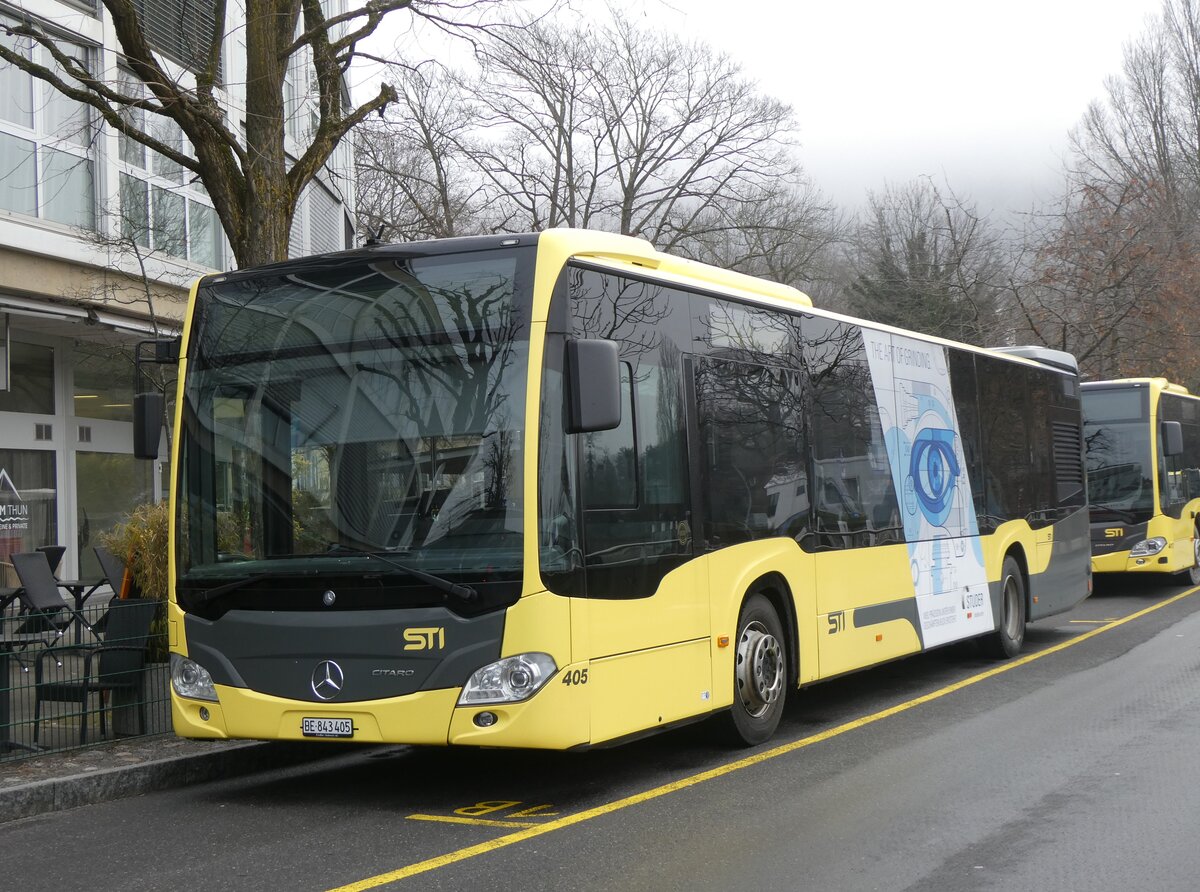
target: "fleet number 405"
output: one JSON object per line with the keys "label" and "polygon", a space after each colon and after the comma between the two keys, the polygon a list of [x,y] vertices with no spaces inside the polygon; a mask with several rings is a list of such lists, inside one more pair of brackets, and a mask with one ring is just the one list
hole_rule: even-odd
{"label": "fleet number 405", "polygon": [[568,685],[582,685],[587,683],[588,679],[588,668],[564,671],[561,684]]}

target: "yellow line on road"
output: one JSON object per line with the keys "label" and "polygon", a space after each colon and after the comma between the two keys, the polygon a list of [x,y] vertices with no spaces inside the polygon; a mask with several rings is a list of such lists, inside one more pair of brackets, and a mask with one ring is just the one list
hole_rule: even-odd
{"label": "yellow line on road", "polygon": [[406,819],[423,821],[447,823],[510,828],[526,828],[542,826],[536,823],[470,818],[456,816],[417,814],[406,815]]}
{"label": "yellow line on road", "polygon": [[328,892],[361,892],[454,864],[553,832],[567,828],[728,775],[875,723],[929,703],[973,685],[1064,650],[1179,601],[1200,591],[1200,587],[1195,587],[1129,615],[1045,649],[1013,660],[908,701],[804,738],[772,748],[715,768],[599,806],[454,851],[333,889]]}

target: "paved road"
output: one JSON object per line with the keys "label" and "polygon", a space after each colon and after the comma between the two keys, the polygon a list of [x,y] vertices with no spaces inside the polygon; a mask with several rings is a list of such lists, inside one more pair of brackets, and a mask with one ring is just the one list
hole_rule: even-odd
{"label": "paved road", "polygon": [[1026,659],[1000,665],[980,657],[971,645],[957,646],[810,689],[793,697],[780,733],[770,746],[748,751],[727,749],[705,724],[616,749],[577,754],[375,748],[310,765],[28,819],[0,828],[0,875],[9,889],[326,890],[338,888],[540,890],[588,889],[1049,890],[1195,890],[1200,872],[1200,595],[1161,585],[1105,587],[1071,613],[1029,628]]}

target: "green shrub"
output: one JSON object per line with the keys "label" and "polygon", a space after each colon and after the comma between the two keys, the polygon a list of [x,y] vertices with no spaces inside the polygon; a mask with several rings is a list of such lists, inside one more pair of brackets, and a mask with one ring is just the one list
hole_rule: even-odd
{"label": "green shrub", "polygon": [[158,601],[162,604],[151,627],[150,659],[155,662],[167,659],[166,611],[165,606],[168,597],[169,521],[169,508],[166,501],[140,505],[131,511],[126,521],[99,537],[102,544],[124,561],[135,587],[130,595]]}

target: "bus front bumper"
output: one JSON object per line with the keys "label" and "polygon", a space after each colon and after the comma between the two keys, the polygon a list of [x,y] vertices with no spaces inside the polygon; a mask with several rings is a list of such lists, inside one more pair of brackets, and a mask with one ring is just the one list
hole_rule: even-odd
{"label": "bus front bumper", "polygon": [[[313,703],[289,700],[242,688],[216,685],[217,701],[191,699],[172,694],[172,714],[175,733],[181,737],[208,739],[324,740],[333,742],[447,745],[565,749],[589,744],[590,724],[587,704],[577,688],[558,683],[561,671],[527,701],[512,703],[458,705],[459,688],[425,691],[389,699],[343,703]],[[305,719],[349,720],[352,736],[314,736],[314,727],[323,735],[331,728],[345,729],[348,723],[306,722]]]}
{"label": "bus front bumper", "polygon": [[1150,573],[1155,574],[1179,572],[1189,568],[1178,561],[1172,559],[1172,555],[1176,553],[1174,549],[1168,547],[1158,554],[1146,556],[1132,557],[1129,550],[1120,551],[1100,556],[1093,556],[1092,561],[1093,573]]}

